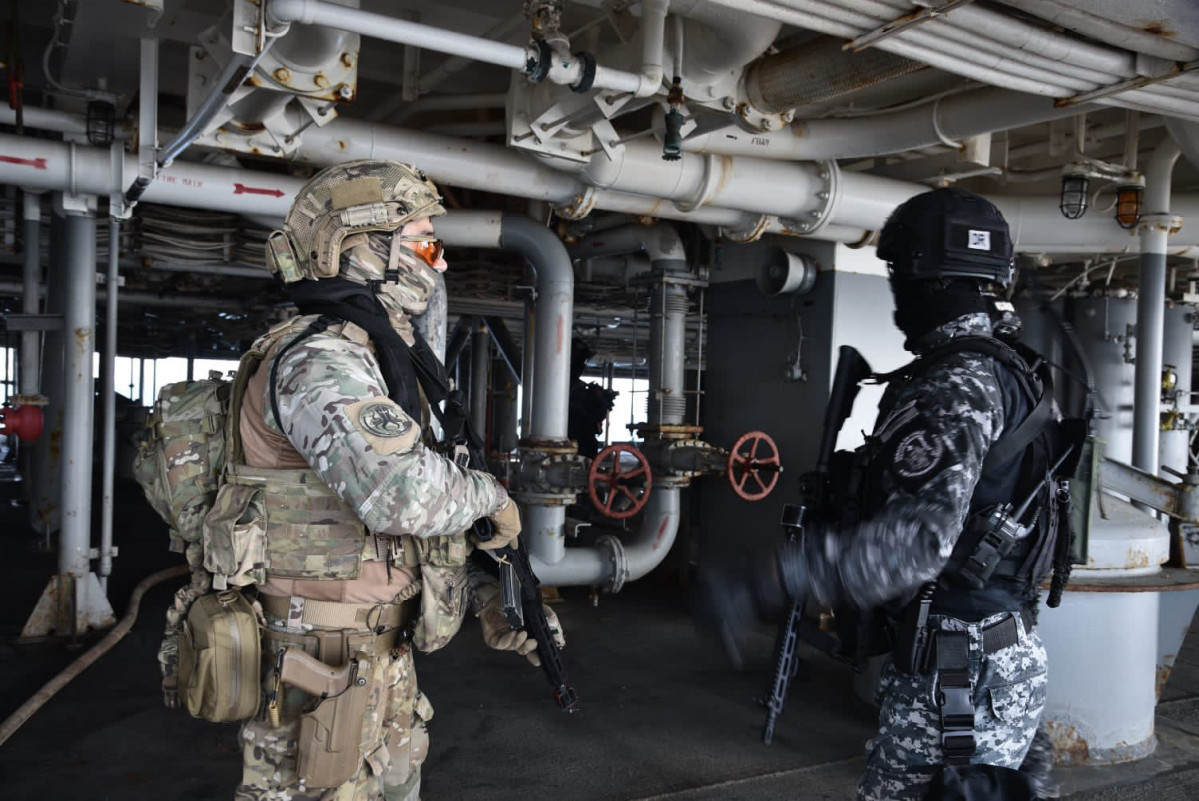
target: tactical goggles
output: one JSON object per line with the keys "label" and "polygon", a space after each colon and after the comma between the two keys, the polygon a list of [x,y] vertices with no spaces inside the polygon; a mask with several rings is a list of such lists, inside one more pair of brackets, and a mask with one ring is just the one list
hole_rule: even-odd
{"label": "tactical goggles", "polygon": [[444,244],[441,240],[430,234],[421,234],[419,235],[399,235],[395,237],[396,241],[403,244],[410,251],[414,253],[430,267],[435,267],[438,261],[442,259],[444,252]]}

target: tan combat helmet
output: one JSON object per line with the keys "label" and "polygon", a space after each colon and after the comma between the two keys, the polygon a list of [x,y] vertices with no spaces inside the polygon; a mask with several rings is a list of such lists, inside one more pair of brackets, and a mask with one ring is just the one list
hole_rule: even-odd
{"label": "tan combat helmet", "polygon": [[376,231],[394,231],[411,221],[446,214],[436,187],[416,166],[393,161],[361,160],[336,165],[320,171],[301,188],[286,218],[284,228],[271,233],[267,242],[267,264],[272,273],[279,273],[286,284],[306,279],[332,278],[338,274],[342,243],[348,235]]}

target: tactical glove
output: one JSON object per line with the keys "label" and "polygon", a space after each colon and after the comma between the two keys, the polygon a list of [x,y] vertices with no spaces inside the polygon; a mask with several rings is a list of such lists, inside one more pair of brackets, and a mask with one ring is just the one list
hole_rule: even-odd
{"label": "tactical glove", "polygon": [[519,511],[517,505],[509,498],[501,508],[489,516],[493,526],[493,535],[490,540],[476,543],[479,548],[487,550],[504,547],[512,543],[521,532],[521,525]]}
{"label": "tactical glove", "polygon": [[[484,640],[489,647],[498,650],[513,650],[522,655],[535,667],[539,667],[542,663],[536,651],[538,642],[530,637],[525,630],[512,630],[501,607],[501,597],[499,585],[492,582],[476,589],[476,595],[482,607],[479,614]],[[559,649],[564,648],[565,641],[559,620],[553,610],[543,604],[543,610],[554,641]]]}

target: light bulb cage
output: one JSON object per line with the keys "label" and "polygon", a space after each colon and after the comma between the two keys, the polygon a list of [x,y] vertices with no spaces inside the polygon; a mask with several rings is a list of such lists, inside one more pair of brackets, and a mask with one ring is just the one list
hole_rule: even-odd
{"label": "light bulb cage", "polygon": [[1080,219],[1086,212],[1088,207],[1089,185],[1089,178],[1084,174],[1071,173],[1062,175],[1059,208],[1062,215],[1068,219]]}
{"label": "light bulb cage", "polygon": [[1115,219],[1120,226],[1125,229],[1135,228],[1140,222],[1142,214],[1144,186],[1140,184],[1122,184],[1116,189]]}

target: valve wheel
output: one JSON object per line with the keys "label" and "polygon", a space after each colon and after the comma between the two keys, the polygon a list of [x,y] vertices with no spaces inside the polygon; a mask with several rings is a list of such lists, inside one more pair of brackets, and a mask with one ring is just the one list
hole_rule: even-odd
{"label": "valve wheel", "polygon": [[772,492],[778,481],[782,468],[777,446],[770,436],[760,431],[751,431],[742,435],[731,448],[728,460],[726,473],[733,490],[738,496],[748,501],[762,500]]}
{"label": "valve wheel", "polygon": [[[652,488],[652,473],[648,462],[643,454],[635,447],[625,444],[614,444],[603,449],[593,458],[588,474],[588,489],[590,498],[595,508],[605,516],[615,519],[627,519],[639,513],[647,502]],[[628,454],[636,460],[636,465],[631,468],[621,464],[623,454]]]}

